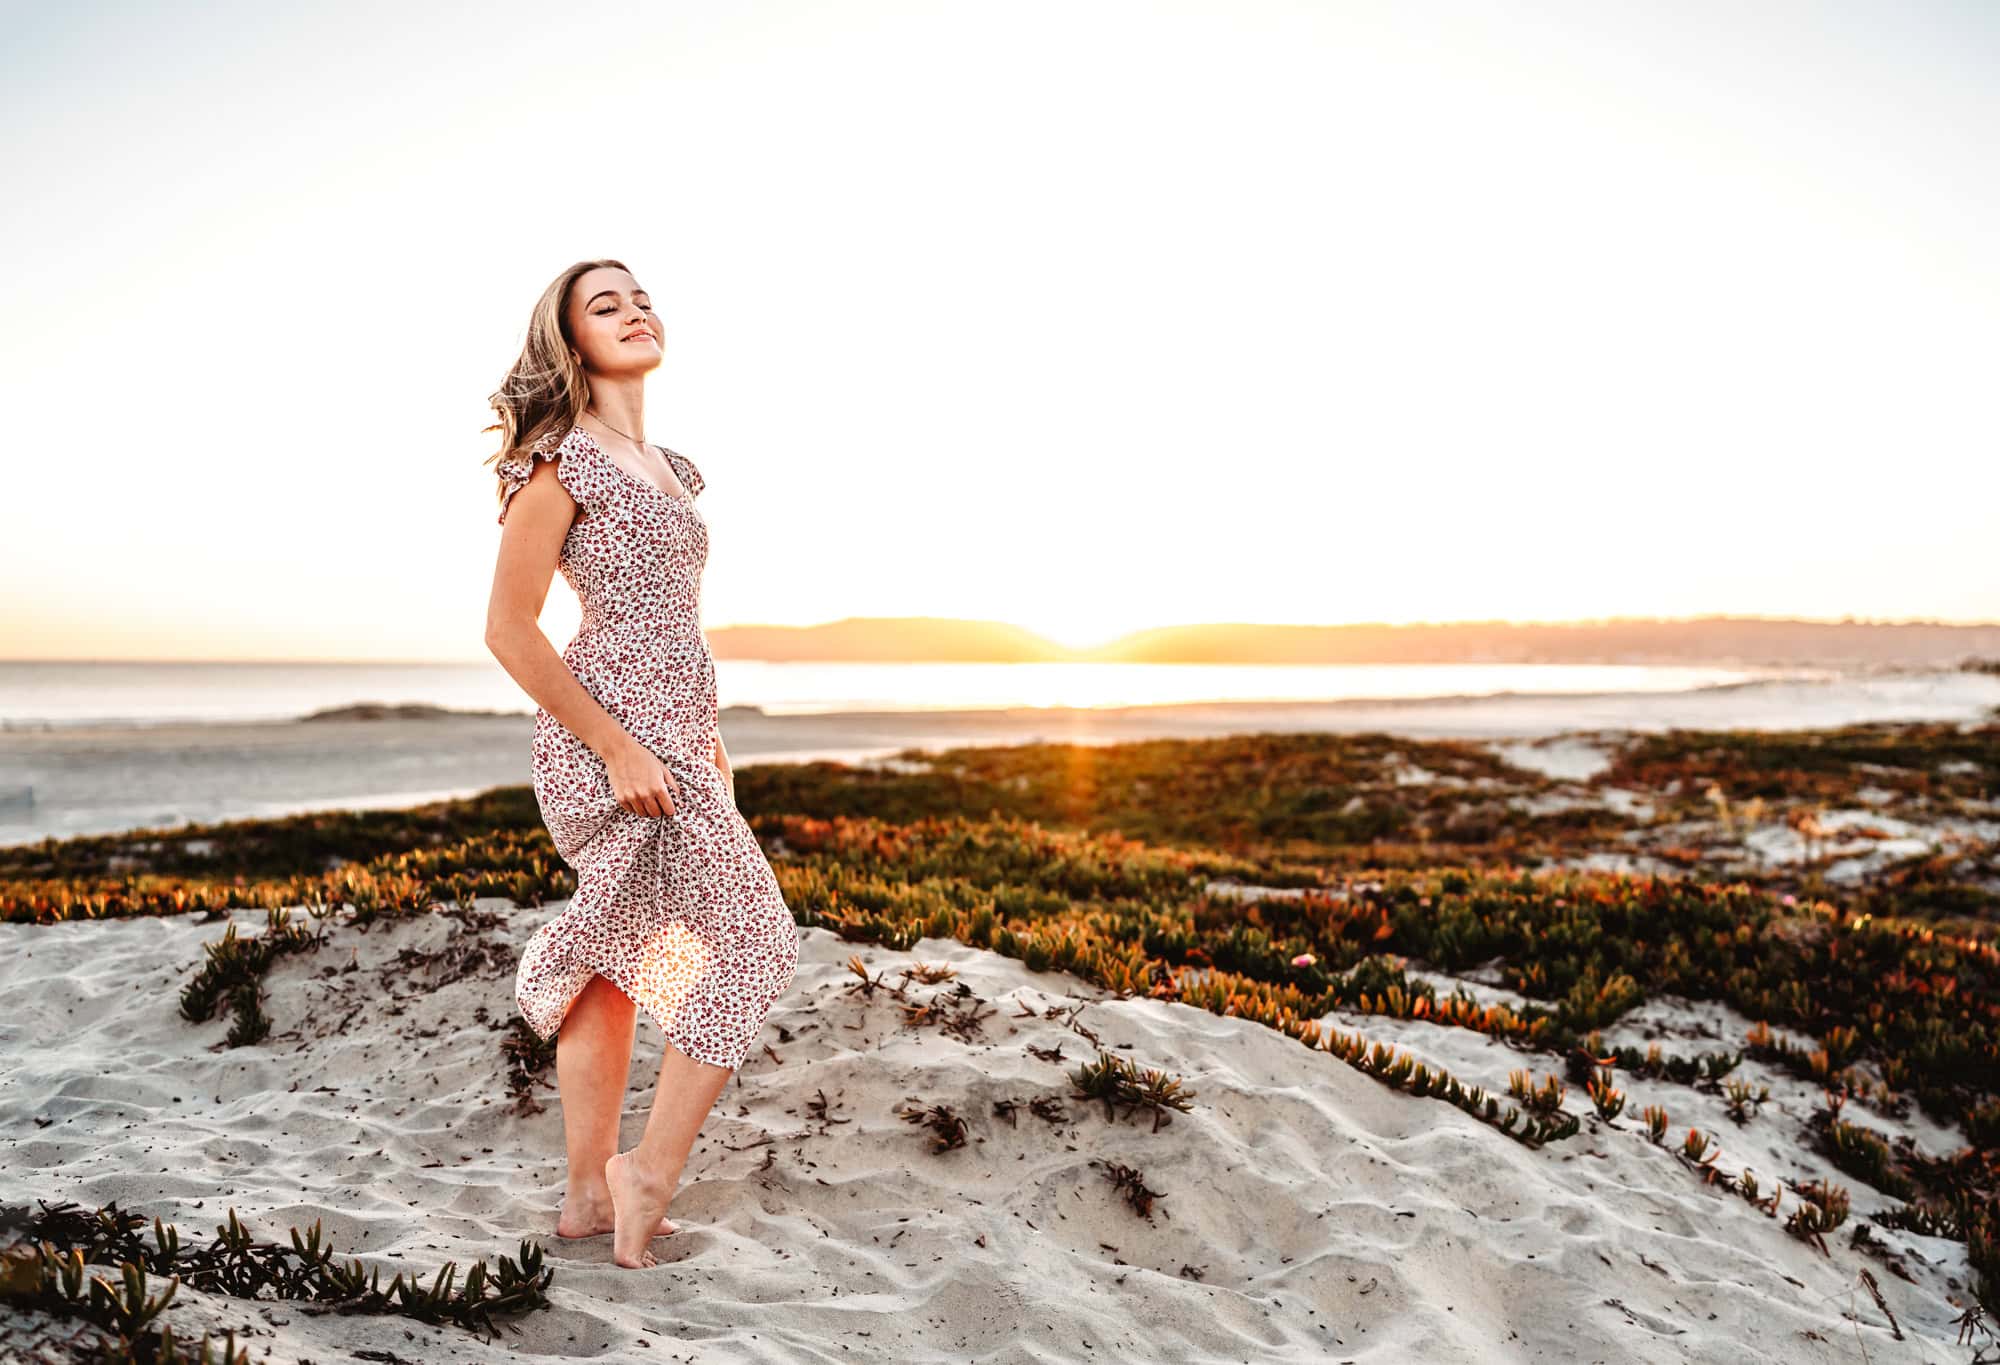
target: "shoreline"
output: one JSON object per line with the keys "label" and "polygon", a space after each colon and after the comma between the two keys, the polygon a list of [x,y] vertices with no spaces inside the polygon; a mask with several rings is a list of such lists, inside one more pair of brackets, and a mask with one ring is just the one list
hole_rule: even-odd
{"label": "shoreline", "polygon": [[[1469,697],[1175,703],[1108,708],[1040,707],[929,711],[881,710],[772,715],[747,707],[723,707],[720,726],[733,763],[830,761],[865,765],[914,749],[1030,743],[1105,744],[1154,739],[1200,739],[1247,733],[1388,733],[1412,738],[1481,741],[1504,746],[1669,728],[1791,730],[1873,721],[1979,724],[2000,713],[2000,676],[1938,669],[1817,681],[1767,680],[1677,692],[1499,694]],[[90,834],[337,809],[380,808],[529,783],[533,712],[436,714],[194,723],[0,730],[0,846]]]}

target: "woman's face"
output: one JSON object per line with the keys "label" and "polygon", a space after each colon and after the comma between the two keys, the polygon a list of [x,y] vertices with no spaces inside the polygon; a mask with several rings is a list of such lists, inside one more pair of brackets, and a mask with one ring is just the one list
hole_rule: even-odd
{"label": "woman's face", "polygon": [[653,311],[650,296],[628,272],[607,267],[593,270],[579,277],[572,288],[569,325],[585,370],[600,374],[643,373],[657,367],[663,359],[663,330]]}

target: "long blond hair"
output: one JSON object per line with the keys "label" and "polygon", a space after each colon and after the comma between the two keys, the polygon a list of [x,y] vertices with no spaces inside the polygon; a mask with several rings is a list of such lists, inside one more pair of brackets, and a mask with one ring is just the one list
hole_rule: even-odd
{"label": "long blond hair", "polygon": [[[566,309],[572,287],[579,277],[596,268],[627,269],[622,262],[608,258],[578,262],[565,269],[547,286],[533,308],[522,351],[489,401],[500,419],[482,430],[501,432],[501,447],[488,460],[497,466],[535,447],[550,435],[566,435],[587,406],[590,397],[586,373],[576,357]],[[497,496],[504,495],[507,482],[497,477]]]}

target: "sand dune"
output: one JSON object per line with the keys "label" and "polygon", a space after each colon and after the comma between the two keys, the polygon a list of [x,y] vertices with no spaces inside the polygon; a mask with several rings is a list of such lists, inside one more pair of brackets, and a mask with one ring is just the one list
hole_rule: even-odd
{"label": "sand dune", "polygon": [[[1944,1291],[1965,1269],[1961,1245],[1885,1232],[1916,1278],[1906,1283],[1834,1235],[1827,1258],[1736,1197],[1710,1189],[1628,1119],[1531,1150],[1443,1102],[1404,1095],[1258,1024],[1171,1002],[1111,999],[1087,983],[950,941],[926,940],[901,953],[806,929],[798,980],[696,1143],[654,1270],[613,1267],[608,1237],[570,1243],[552,1235],[564,1168],[552,1071],[525,1116],[508,1097],[503,1053],[517,946],[554,910],[483,899],[471,917],[436,913],[362,930],[336,922],[319,952],[283,959],[267,980],[273,1034],[253,1047],[224,1047],[227,1022],[186,1023],[177,995],[224,925],[185,918],[0,926],[8,1008],[0,1016],[0,1201],[118,1202],[207,1237],[232,1205],[262,1238],[319,1220],[337,1248],[391,1273],[514,1253],[521,1238],[540,1238],[555,1269],[551,1309],[524,1314],[497,1343],[396,1317],[338,1317],[184,1291],[167,1314],[178,1330],[249,1325],[253,1360],[326,1362],[368,1349],[426,1362],[501,1361],[555,1354],[652,1361],[1861,1361],[1962,1360]],[[1069,1073],[1098,1053],[1086,1030],[1111,1051],[1184,1080],[1194,1105],[1163,1128],[1070,1097]],[[1334,1017],[1502,1090],[1510,1067],[1552,1063],[1462,1031]],[[878,979],[919,963],[955,967],[957,985],[904,984],[904,996],[979,1014],[976,1028],[911,1027],[886,985],[864,998],[847,963],[856,955]],[[1770,1179],[1819,1173],[1786,1165],[1801,1087],[1744,1065],[1776,1095],[1738,1161]],[[642,1021],[624,1141],[637,1140],[661,1041]],[[931,1132],[898,1109],[948,1104],[967,1124],[964,1146],[933,1155]],[[1630,1030],[1737,1026],[1655,1002]],[[1143,1218],[1105,1173],[1124,1162],[1159,1196]],[[1906,1340],[1897,1340],[1857,1277],[1872,1264]],[[1737,1144],[1718,1111],[1676,1115]],[[1887,1202],[1850,1179],[1856,1221]],[[1030,1111],[1045,1096],[1062,1107],[1057,1123]]]}

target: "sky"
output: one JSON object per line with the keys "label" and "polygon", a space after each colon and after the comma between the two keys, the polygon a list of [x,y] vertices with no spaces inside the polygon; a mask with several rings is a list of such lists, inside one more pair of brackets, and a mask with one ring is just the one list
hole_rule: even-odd
{"label": "sky", "polygon": [[[1077,646],[1160,625],[1744,615],[2000,622],[2000,452],[1991,379],[2000,358],[2000,6],[1957,4],[866,3],[6,5],[0,137],[0,379],[13,455],[0,544],[0,658],[479,660],[497,541],[487,398],[517,354],[541,288],[575,259],[621,258],[651,293],[668,341],[646,398],[646,435],[699,465],[711,544],[702,593],[707,628],[907,615],[998,620]],[[577,616],[559,577],[542,624],[559,647]]]}

